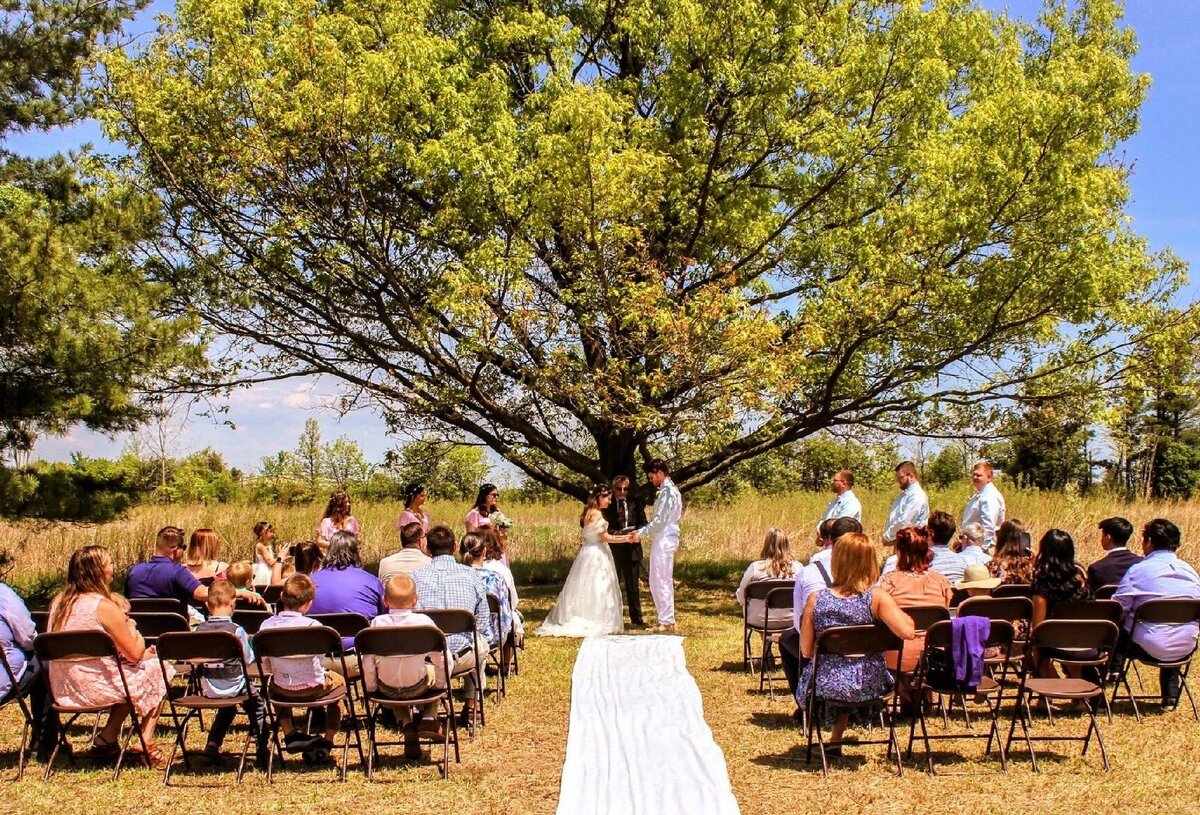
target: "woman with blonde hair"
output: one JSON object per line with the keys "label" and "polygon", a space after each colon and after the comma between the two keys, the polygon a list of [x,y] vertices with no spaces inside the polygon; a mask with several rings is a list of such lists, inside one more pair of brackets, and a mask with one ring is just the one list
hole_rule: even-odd
{"label": "woman with blonde hair", "polygon": [[[805,605],[800,632],[801,652],[808,660],[797,688],[796,696],[801,707],[806,706],[808,695],[814,681],[816,641],[826,629],[839,626],[868,625],[881,622],[903,640],[912,640],[915,636],[915,628],[912,620],[887,592],[875,590],[874,585],[880,576],[876,548],[863,533],[847,533],[836,540],[832,550],[831,565],[833,585],[810,594]],[[849,703],[864,702],[882,697],[893,687],[893,676],[888,672],[883,654],[874,654],[863,657],[823,656],[820,662],[819,690],[823,698]],[[827,755],[840,755],[842,735],[848,723],[848,714],[842,713],[833,722],[830,741],[835,747]]]}
{"label": "woman with blonde hair", "polygon": [[[114,599],[109,587],[113,576],[113,563],[108,550],[100,546],[87,546],[75,551],[70,558],[64,590],[51,603],[49,627],[50,632],[77,631],[103,631],[111,637],[122,660],[121,668],[108,658],[84,659],[50,664],[49,675],[54,697],[58,703],[78,707],[108,705],[109,715],[106,723],[96,735],[90,752],[99,758],[115,758],[120,750],[119,741],[121,728],[130,711],[126,703],[121,676],[122,669],[138,717],[140,730],[147,751],[132,750],[143,763],[162,769],[166,760],[154,743],[154,734],[166,689],[161,668],[153,647],[147,648],[136,626]],[[174,673],[168,665],[168,676]]]}
{"label": "woman with blonde hair", "polygon": [[196,579],[214,578],[219,577],[228,567],[228,563],[219,560],[220,542],[218,535],[212,529],[202,528],[195,530],[190,537],[185,557],[185,565]]}
{"label": "woman with blonde hair", "polygon": [[[772,527],[767,532],[760,554],[760,559],[751,563],[747,568],[735,593],[736,599],[741,606],[746,607],[746,590],[751,583],[770,579],[795,579],[802,568],[801,564],[791,557],[788,536],[779,528]],[[764,608],[764,599],[752,599],[747,612],[748,620],[761,622]],[[771,610],[770,622],[783,623],[791,619],[792,611],[789,607]]]}

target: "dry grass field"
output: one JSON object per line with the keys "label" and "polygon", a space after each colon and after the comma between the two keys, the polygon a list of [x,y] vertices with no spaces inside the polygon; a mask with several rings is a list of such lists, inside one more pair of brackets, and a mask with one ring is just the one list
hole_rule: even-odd
{"label": "dry grass field", "polygon": [[[753,555],[765,528],[775,523],[792,532],[800,555],[810,552],[811,526],[826,499],[816,494],[785,498],[743,500],[733,507],[689,509],[685,519],[678,599],[689,667],[704,696],[706,718],[726,756],[735,795],[747,815],[788,810],[1037,814],[1122,809],[1146,813],[1194,811],[1200,779],[1200,728],[1185,705],[1169,715],[1155,709],[1138,726],[1128,706],[1118,707],[1115,724],[1101,723],[1114,768],[1105,774],[1094,751],[1081,761],[1077,744],[1052,745],[1041,752],[1044,773],[1035,776],[1018,750],[1006,776],[994,760],[981,760],[982,744],[949,743],[938,746],[941,775],[930,779],[922,770],[919,751],[900,780],[890,772],[881,747],[852,748],[827,779],[803,763],[801,731],[790,721],[791,701],[757,694],[757,681],[741,668],[740,617],[729,580]],[[353,758],[348,783],[336,783],[332,772],[284,770],[268,788],[262,775],[250,772],[241,788],[232,785],[232,772],[180,774],[164,789],[160,772],[129,770],[117,783],[84,762],[75,770],[63,763],[48,784],[40,781],[40,765],[34,765],[22,783],[12,783],[19,718],[11,708],[0,712],[0,775],[9,810],[22,813],[162,812],[166,811],[286,813],[360,811],[365,807],[399,811],[450,811],[475,813],[554,813],[566,741],[571,671],[578,642],[530,637],[518,677],[510,683],[508,700],[489,711],[489,726],[463,748],[463,760],[444,783],[431,765],[405,766],[391,758],[369,787]],[[56,570],[73,547],[94,541],[111,547],[122,564],[137,559],[160,524],[211,525],[229,542],[229,557],[249,554],[249,527],[262,516],[272,519],[285,539],[307,535],[321,507],[282,510],[251,507],[140,508],[127,520],[98,527],[10,525],[0,530],[0,544],[18,557],[12,580],[23,587]],[[533,628],[548,611],[557,589],[553,583],[576,544],[575,507],[565,504],[546,507],[505,507],[517,521],[513,554],[525,578],[522,604]],[[1084,562],[1096,556],[1095,522],[1118,512],[1138,523],[1159,515],[1174,519],[1185,532],[1185,557],[1195,562],[1200,510],[1191,505],[1117,505],[1110,501],[1010,493],[1009,515],[1029,522],[1036,536],[1053,524],[1076,535]],[[372,560],[391,543],[397,506],[357,507]],[[878,531],[890,496],[863,495],[868,532]],[[465,507],[431,506],[435,519],[451,518],[460,526]],[[1062,714],[1054,726],[1065,733],[1083,732],[1082,719]],[[933,506],[960,507],[965,494],[933,495]],[[1156,681],[1145,670],[1149,692]]]}

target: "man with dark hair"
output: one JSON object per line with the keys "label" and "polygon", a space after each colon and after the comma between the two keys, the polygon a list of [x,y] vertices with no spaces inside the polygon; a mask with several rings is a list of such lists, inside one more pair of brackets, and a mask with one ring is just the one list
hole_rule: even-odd
{"label": "man with dark hair", "polygon": [[657,624],[653,630],[657,633],[675,633],[675,614],[673,568],[675,554],[679,544],[679,522],[683,508],[680,492],[671,480],[668,465],[661,459],[654,459],[644,466],[644,470],[658,491],[649,522],[635,531],[632,540],[638,544],[643,537],[649,537],[651,541],[649,576],[650,587],[656,610]]}
{"label": "man with dark hair", "polygon": [[[642,552],[640,543],[632,541],[628,543],[609,543],[618,575],[625,588],[631,627],[642,629],[645,625],[641,612],[639,583]],[[626,475],[619,475],[612,480],[613,499],[603,513],[608,523],[609,534],[620,535],[627,529],[644,527],[647,523],[644,505],[630,491],[631,480]]]}
{"label": "man with dark hair", "polygon": [[[1150,657],[1157,660],[1168,661],[1184,659],[1195,649],[1199,625],[1195,622],[1183,624],[1140,624],[1133,631],[1133,624],[1137,609],[1146,601],[1162,598],[1183,598],[1200,600],[1200,577],[1195,569],[1176,555],[1182,539],[1178,527],[1167,519],[1154,519],[1143,527],[1143,550],[1146,558],[1127,569],[1113,598],[1120,603],[1125,612],[1118,652],[1136,658]],[[1162,668],[1159,673],[1163,710],[1173,710],[1177,707],[1181,688],[1181,671],[1177,668]]]}
{"label": "man with dark hair", "polygon": [[929,515],[928,497],[919,483],[915,465],[910,461],[903,461],[895,467],[897,483],[901,491],[891,506],[882,538],[887,544],[893,544],[897,533],[901,528],[912,526],[926,526]]}
{"label": "man with dark hair", "polygon": [[861,503],[853,491],[854,479],[853,471],[847,470],[840,470],[831,478],[830,487],[835,495],[827,507],[818,524],[818,531],[822,521],[843,517],[849,517],[861,522]]}
{"label": "man with dark hair", "polygon": [[1106,554],[1087,568],[1087,579],[1090,592],[1094,594],[1102,586],[1119,584],[1129,568],[1138,563],[1142,562],[1143,558],[1127,549],[1127,543],[1133,532],[1133,525],[1124,517],[1111,517],[1100,522],[1098,526],[1100,531],[1100,544]]}
{"label": "man with dark hair", "polygon": [[423,525],[418,522],[410,522],[402,527],[400,536],[402,546],[401,550],[382,559],[379,564],[378,573],[381,583],[386,585],[391,576],[398,574],[410,574],[414,570],[429,564],[432,559],[424,552],[426,536]]}

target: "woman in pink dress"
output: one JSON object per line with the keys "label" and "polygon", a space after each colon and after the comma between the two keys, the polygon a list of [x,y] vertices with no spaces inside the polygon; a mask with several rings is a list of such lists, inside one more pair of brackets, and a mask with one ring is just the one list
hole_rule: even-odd
{"label": "woman in pink dress", "polygon": [[337,531],[348,531],[359,535],[359,525],[356,519],[352,516],[350,498],[346,492],[338,492],[331,495],[325,511],[324,516],[318,525],[316,532],[317,543],[324,549],[328,548],[329,542]]}
{"label": "woman in pink dress", "polygon": [[[75,551],[70,558],[65,588],[51,603],[49,631],[53,632],[72,631],[105,631],[112,639],[122,660],[122,668],[139,720],[141,733],[148,752],[133,749],[143,763],[161,769],[165,764],[165,758],[154,743],[155,730],[166,691],[163,675],[153,647],[147,648],[135,624],[113,599],[109,588],[113,575],[112,558],[103,546],[87,546]],[[74,706],[111,705],[107,722],[96,735],[91,750],[95,756],[115,758],[119,752],[120,729],[130,710],[125,701],[120,671],[110,658],[97,658],[49,665],[49,677],[54,696],[58,703]]]}
{"label": "woman in pink dress", "polygon": [[427,534],[430,527],[430,515],[422,508],[428,498],[423,485],[414,483],[407,486],[404,491],[405,508],[396,523],[396,530],[401,531],[403,527],[411,523],[419,523]]}
{"label": "woman in pink dress", "polygon": [[486,483],[480,486],[474,506],[465,517],[466,532],[473,532],[483,526],[490,525],[489,516],[494,512],[498,511],[497,501],[499,493],[495,485],[490,483]]}

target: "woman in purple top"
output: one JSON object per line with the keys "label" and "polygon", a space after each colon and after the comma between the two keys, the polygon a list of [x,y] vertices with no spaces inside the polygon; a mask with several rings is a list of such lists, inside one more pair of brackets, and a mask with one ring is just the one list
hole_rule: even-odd
{"label": "woman in purple top", "polygon": [[[383,587],[378,577],[363,569],[357,536],[349,532],[343,531],[334,534],[321,567],[311,575],[316,588],[316,594],[308,615],[351,612],[360,614],[369,621],[386,610],[383,600]],[[353,638],[343,641],[347,648],[352,646],[353,642]]]}

